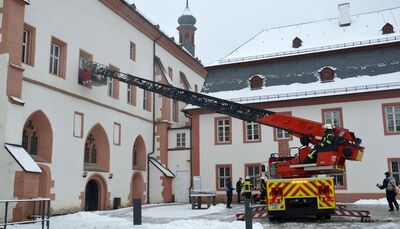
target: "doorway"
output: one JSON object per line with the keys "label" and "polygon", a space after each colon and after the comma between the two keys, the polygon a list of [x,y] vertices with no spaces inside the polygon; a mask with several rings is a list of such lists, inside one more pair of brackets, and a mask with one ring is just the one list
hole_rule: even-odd
{"label": "doorway", "polygon": [[190,173],[187,169],[187,171],[178,171],[176,172],[175,183],[175,202],[182,203],[187,203],[189,202],[189,198],[190,178]]}
{"label": "doorway", "polygon": [[91,180],[87,183],[85,191],[85,211],[94,211],[99,210],[99,188],[97,183],[95,180]]}

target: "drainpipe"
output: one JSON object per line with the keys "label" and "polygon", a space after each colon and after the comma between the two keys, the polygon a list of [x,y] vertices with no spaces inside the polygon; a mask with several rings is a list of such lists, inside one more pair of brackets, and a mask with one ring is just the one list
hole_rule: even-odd
{"label": "drainpipe", "polygon": [[[155,153],[155,134],[156,130],[155,117],[155,98],[156,100],[155,92],[153,92],[152,95],[153,102],[152,111],[153,135],[152,133],[152,150],[147,156],[147,204],[151,203],[150,202],[150,164],[149,159],[151,155]],[[155,82],[155,78],[156,74],[155,69],[155,54],[156,42],[160,39],[162,35],[160,33],[159,37],[154,40],[153,41],[153,82]]]}
{"label": "drainpipe", "polygon": [[186,118],[190,119],[190,128],[189,126],[190,132],[190,180],[189,195],[190,198],[190,190],[191,190],[193,186],[193,182],[192,167],[192,152],[193,148],[192,137],[193,133],[191,132],[193,132],[192,125],[192,119],[191,115],[188,114],[187,111],[184,111],[185,117],[188,117]]}

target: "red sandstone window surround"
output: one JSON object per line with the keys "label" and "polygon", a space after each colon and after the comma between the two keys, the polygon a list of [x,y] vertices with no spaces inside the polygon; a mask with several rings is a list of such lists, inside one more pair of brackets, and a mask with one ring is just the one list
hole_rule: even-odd
{"label": "red sandstone window surround", "polygon": [[331,124],[335,127],[343,127],[343,119],[342,108],[329,108],[327,109],[323,109],[321,110],[322,116],[322,122],[326,124]]}
{"label": "red sandstone window surround", "polygon": [[35,60],[35,47],[36,41],[35,43],[36,37],[36,28],[26,23],[24,25],[23,36],[23,40],[22,45],[23,43],[22,50],[22,63],[32,66],[34,66]]}
{"label": "red sandstone window surround", "polygon": [[130,44],[130,60],[135,61],[136,61],[136,45],[135,43],[131,41]]}
{"label": "red sandstone window surround", "polygon": [[[288,131],[277,128],[274,128],[274,141],[291,140],[293,139],[293,137]],[[291,116],[291,112],[279,112],[279,113],[284,115]]]}
{"label": "red sandstone window surround", "polygon": [[243,135],[244,143],[254,143],[261,142],[261,126],[259,123],[243,121]]}
{"label": "red sandstone window surround", "polygon": [[399,135],[400,133],[400,103],[389,103],[387,104],[382,104],[382,110],[384,129],[384,134],[387,135]]}
{"label": "red sandstone window surround", "polygon": [[89,82],[84,82],[83,75],[83,70],[84,68],[87,63],[93,61],[93,55],[81,49],[80,48],[79,61],[79,65],[78,80],[78,84],[83,85],[89,88],[91,88],[91,86],[87,83]]}
{"label": "red sandstone window surround", "polygon": [[215,136],[215,145],[226,144],[231,144],[232,142],[232,121],[231,117],[219,117],[215,118],[214,132]]}
{"label": "red sandstone window surround", "polygon": [[[107,85],[108,95],[115,99],[119,99],[119,81],[115,79],[109,78],[107,78]],[[112,65],[109,65],[110,70],[116,71],[118,72],[119,70],[120,69]]]}
{"label": "red sandstone window surround", "polygon": [[66,75],[66,71],[67,53],[67,44],[63,41],[57,38],[53,37],[52,37],[51,41],[50,50],[50,58],[49,73],[57,76],[61,78],[65,79]]}
{"label": "red sandstone window surround", "polygon": [[232,164],[217,164],[216,167],[216,189],[217,191],[221,191],[226,190],[226,182],[228,178],[231,178],[232,181]]}
{"label": "red sandstone window surround", "polygon": [[394,177],[396,181],[396,185],[400,185],[400,158],[388,158],[388,171],[390,171],[391,172],[393,177]]}
{"label": "red sandstone window surround", "polygon": [[252,184],[254,188],[259,188],[261,174],[262,172],[261,167],[261,163],[250,163],[244,165],[245,169],[245,176],[249,176],[250,178],[251,184]]}

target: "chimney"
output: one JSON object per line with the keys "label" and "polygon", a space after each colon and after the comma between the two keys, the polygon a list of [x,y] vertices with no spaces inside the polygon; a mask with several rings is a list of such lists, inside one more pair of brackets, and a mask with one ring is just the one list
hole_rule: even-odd
{"label": "chimney", "polygon": [[351,24],[350,17],[350,3],[343,3],[338,5],[339,15],[339,25],[342,26],[349,26]]}

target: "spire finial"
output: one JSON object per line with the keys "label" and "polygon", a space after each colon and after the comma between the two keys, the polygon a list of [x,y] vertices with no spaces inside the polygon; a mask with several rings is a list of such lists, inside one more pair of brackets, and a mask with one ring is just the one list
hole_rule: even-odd
{"label": "spire finial", "polygon": [[188,0],[186,0],[186,8],[190,8],[188,6]]}

